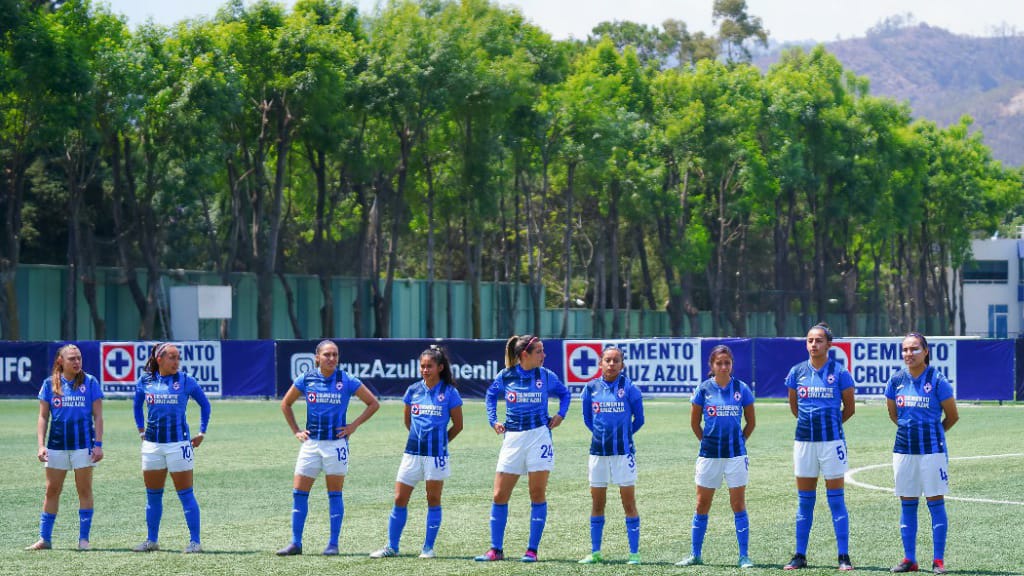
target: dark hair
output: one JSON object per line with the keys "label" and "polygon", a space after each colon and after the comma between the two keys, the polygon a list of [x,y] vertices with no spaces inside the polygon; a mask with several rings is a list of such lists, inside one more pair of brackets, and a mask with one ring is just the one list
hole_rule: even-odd
{"label": "dark hair", "polygon": [[336,349],[341,349],[333,340],[325,339],[320,341],[317,345],[315,349],[315,354],[314,363],[316,368],[319,368],[319,361],[316,357],[320,354],[322,348],[327,345],[334,345]]}
{"label": "dark hair", "polygon": [[510,368],[519,364],[519,356],[524,352],[528,352],[541,339],[537,336],[527,334],[519,336],[514,335],[508,339],[506,343],[505,360],[506,368]]}
{"label": "dark hair", "polygon": [[917,332],[910,332],[904,338],[908,338],[912,337],[917,339],[926,353],[925,358],[925,362],[926,366],[930,366],[930,348],[926,339],[921,333]]}
{"label": "dark hair", "polygon": [[441,381],[447,383],[452,386],[456,386],[456,381],[451,370],[451,364],[445,349],[438,345],[432,345],[419,354],[421,359],[425,356],[429,357],[437,364],[441,367],[439,375]]}
{"label": "dark hair", "polygon": [[616,351],[620,354],[620,359],[624,359],[624,354],[621,348],[613,344],[604,347],[602,351],[602,356],[609,351]]}
{"label": "dark hair", "polygon": [[[51,382],[53,394],[58,396],[63,394],[61,377],[63,370],[63,353],[72,349],[81,351],[75,344],[65,344],[58,349],[54,359],[52,370],[52,377]],[[78,386],[84,383],[84,370],[80,370],[74,380],[74,384]]]}
{"label": "dark hair", "polygon": [[730,348],[725,345],[717,345],[712,349],[708,358],[709,371],[708,376],[714,377],[713,364],[716,356],[720,354],[727,354],[734,363],[734,356]]}
{"label": "dark hair", "polygon": [[150,355],[146,363],[144,370],[154,377],[158,375],[159,366],[157,361],[159,357],[162,357],[169,347],[174,346],[174,344],[170,342],[158,342],[150,349]]}
{"label": "dark hair", "polygon": [[831,343],[833,339],[833,334],[829,326],[826,322],[819,322],[812,327],[807,331],[809,332],[812,330],[818,329],[822,331],[825,336],[827,341]]}

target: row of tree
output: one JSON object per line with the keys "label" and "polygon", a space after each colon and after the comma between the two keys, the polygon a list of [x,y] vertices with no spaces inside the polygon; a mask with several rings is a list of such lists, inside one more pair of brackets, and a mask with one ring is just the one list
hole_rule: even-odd
{"label": "row of tree", "polygon": [[[0,338],[18,339],[15,269],[20,262],[65,263],[74,273],[66,295],[65,337],[74,337],[78,289],[90,307],[96,335],[105,333],[96,302],[96,266],[119,266],[142,319],[139,338],[154,337],[161,304],[159,278],[167,268],[215,269],[227,284],[236,270],[258,275],[258,335],[269,338],[274,281],[285,273],[313,274],[321,278],[323,336],[329,336],[335,308],[329,277],[343,275],[373,279],[371,295],[354,310],[374,314],[377,337],[387,337],[393,279],[403,276],[468,281],[474,325],[480,326],[480,281],[528,283],[537,329],[543,306],[588,306],[596,313],[595,337],[621,334],[621,313],[606,327],[601,310],[668,310],[675,335],[693,332],[697,311],[712,310],[715,334],[743,335],[748,312],[773,311],[780,335],[790,315],[814,319],[826,313],[889,315],[894,327],[951,333],[963,293],[955,276],[968,259],[971,234],[1010,222],[1022,200],[1022,172],[1000,167],[966,120],[947,128],[912,118],[906,104],[869,96],[867,81],[852,74],[822,48],[790,51],[765,74],[748,64],[750,43],[768,38],[760,20],[747,14],[744,0],[714,0],[717,36],[689,32],[683,22],[668,21],[660,28],[620,22],[600,25],[588,41],[555,41],[516,12],[482,0],[392,0],[370,17],[337,0],[298,0],[292,9],[269,2],[228,1],[213,19],[190,20],[170,28],[149,24],[130,30],[122,18],[86,1],[0,0],[0,207],[5,218],[0,256]],[[439,331],[431,316],[426,337]],[[540,302],[543,285],[554,301]]]}

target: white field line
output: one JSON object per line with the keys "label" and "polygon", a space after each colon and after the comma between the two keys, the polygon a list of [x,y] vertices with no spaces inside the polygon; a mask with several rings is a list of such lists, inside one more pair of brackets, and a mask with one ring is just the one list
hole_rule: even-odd
{"label": "white field line", "polygon": [[[892,463],[887,463],[861,467],[848,471],[845,475],[845,479],[846,483],[865,489],[889,492],[895,492],[893,488],[882,487],[857,481],[854,477],[859,472],[887,467],[891,468]],[[958,501],[996,504],[1019,505],[1024,506],[1024,502],[980,498],[958,497],[946,495],[945,499]],[[1024,454],[1018,453],[1011,454],[970,456],[950,458],[950,460],[971,460],[1022,457]]]}

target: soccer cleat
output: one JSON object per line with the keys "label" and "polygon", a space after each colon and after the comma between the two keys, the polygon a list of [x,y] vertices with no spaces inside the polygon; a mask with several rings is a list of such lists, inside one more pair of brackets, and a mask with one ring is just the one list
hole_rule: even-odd
{"label": "soccer cleat", "polygon": [[89,540],[85,539],[80,539],[78,545],[78,551],[87,551],[91,549]]}
{"label": "soccer cleat", "polygon": [[703,565],[702,557],[692,555],[680,561],[675,563],[675,566],[686,566]]}
{"label": "soccer cleat", "polygon": [[944,560],[940,559],[935,559],[932,564],[932,572],[935,574],[946,574],[947,570],[944,564]]}
{"label": "soccer cleat", "polygon": [[807,560],[805,555],[800,553],[796,553],[789,562],[784,567],[785,570],[791,570],[802,569],[807,568]]}
{"label": "soccer cleat", "polygon": [[533,563],[538,562],[537,552],[529,548],[524,554],[521,559],[522,562],[527,563]]}
{"label": "soccer cleat", "polygon": [[755,566],[752,560],[747,556],[739,556],[738,567],[743,568],[752,568]]}
{"label": "soccer cleat", "polygon": [[199,542],[190,541],[188,545],[183,549],[182,554],[194,554],[204,552]]}
{"label": "soccer cleat", "polygon": [[578,564],[598,564],[602,562],[602,557],[600,551],[595,551],[578,561]]}
{"label": "soccer cleat", "polygon": [[422,559],[432,559],[436,557],[436,555],[433,548],[429,548],[425,547],[422,551],[418,557]]}
{"label": "soccer cleat", "polygon": [[322,553],[322,555],[327,556],[335,556],[339,555],[339,549],[337,545],[333,545],[329,544],[325,548]]}
{"label": "soccer cleat", "polygon": [[374,552],[370,553],[369,557],[377,559],[397,556],[398,554],[397,550],[393,549],[389,544],[384,547]]}
{"label": "soccer cleat", "polygon": [[276,555],[283,556],[302,555],[302,546],[294,543],[290,543],[290,544],[276,552]]}
{"label": "soccer cleat", "polygon": [[146,540],[132,549],[133,552],[150,552],[159,550],[159,546],[157,542]]}
{"label": "soccer cleat", "polygon": [[35,550],[48,550],[52,548],[51,542],[41,539],[24,549],[30,551]]}
{"label": "soccer cleat", "polygon": [[485,554],[474,557],[474,561],[483,562],[500,561],[504,559],[503,552],[502,550],[491,548]]}
{"label": "soccer cleat", "polygon": [[639,553],[630,553],[627,561],[627,565],[641,565],[641,558]]}
{"label": "soccer cleat", "polygon": [[897,573],[916,572],[920,569],[917,563],[905,557],[900,563],[890,569],[890,573]]}
{"label": "soccer cleat", "polygon": [[851,571],[855,569],[850,558],[849,554],[840,554],[838,557],[838,570],[843,571]]}

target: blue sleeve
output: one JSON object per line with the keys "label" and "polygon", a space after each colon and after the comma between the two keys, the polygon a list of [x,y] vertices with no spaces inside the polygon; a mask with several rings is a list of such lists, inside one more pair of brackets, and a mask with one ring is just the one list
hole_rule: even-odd
{"label": "blue sleeve", "polygon": [[629,400],[632,413],[632,432],[635,433],[644,425],[645,419],[641,390],[634,385],[630,389]]}
{"label": "blue sleeve", "polygon": [[936,381],[936,393],[940,403],[950,398],[954,397],[952,386],[942,373],[940,371],[937,375],[938,377]]}
{"label": "blue sleeve", "polygon": [[89,396],[90,397],[89,404],[96,400],[105,398],[102,388],[99,384],[97,379],[93,375],[86,374],[86,383]]}
{"label": "blue sleeve", "polygon": [[839,381],[840,379],[839,388],[840,391],[845,391],[846,389],[853,388],[855,384],[851,374],[845,369],[840,372]]}
{"label": "blue sleeve", "polygon": [[571,402],[571,394],[568,389],[554,373],[549,370],[547,371],[548,383],[548,389],[549,395],[552,394],[559,396],[559,405],[558,414],[563,420],[566,416]]}
{"label": "blue sleeve", "polygon": [[204,434],[207,430],[211,413],[211,405],[205,394],[205,393],[195,380],[192,380],[193,386],[190,396],[199,404],[201,412],[200,419],[200,432]]}
{"label": "blue sleeve", "polygon": [[887,399],[894,400],[896,396],[895,388],[896,386],[896,381],[898,378],[900,373],[898,371],[897,374],[890,378],[887,383],[884,395]]}
{"label": "blue sleeve", "polygon": [[704,395],[702,392],[703,383],[695,388],[690,401],[693,405],[704,406],[706,402]]}
{"label": "blue sleeve", "polygon": [[136,425],[136,428],[140,429],[145,428],[144,421],[143,406],[145,402],[145,392],[144,383],[145,375],[137,383],[133,403],[133,412]]}
{"label": "blue sleeve", "polygon": [[416,384],[414,384],[409,386],[403,396],[403,403],[407,405],[411,405],[412,392]]}
{"label": "blue sleeve", "polygon": [[301,392],[305,395],[306,389],[305,378],[305,374],[299,376],[294,380],[292,385]]}
{"label": "blue sleeve", "polygon": [[492,429],[497,422],[497,407],[498,397],[502,394],[503,384],[501,373],[497,377],[488,389],[485,396],[485,405],[489,423]]}
{"label": "blue sleeve", "polygon": [[363,386],[363,383],[359,379],[350,376],[344,373],[345,383],[345,387],[348,389],[350,396],[355,396],[359,388]]}
{"label": "blue sleeve", "polygon": [[48,402],[48,404],[50,400],[50,396],[52,393],[52,389],[49,385],[49,378],[43,381],[38,394],[38,400]]}
{"label": "blue sleeve", "polygon": [[449,409],[462,406],[463,405],[463,401],[458,391],[455,387],[449,387]]}
{"label": "blue sleeve", "polygon": [[784,383],[787,388],[792,389],[796,389],[797,387],[795,380],[796,367],[794,366],[789,372],[786,377]]}
{"label": "blue sleeve", "polygon": [[749,386],[745,383],[743,383],[741,397],[741,402],[743,406],[747,406],[753,404],[755,400],[753,393]]}
{"label": "blue sleeve", "polygon": [[581,394],[581,398],[583,422],[588,430],[593,431],[593,408],[591,400],[592,395],[589,384],[585,385]]}

